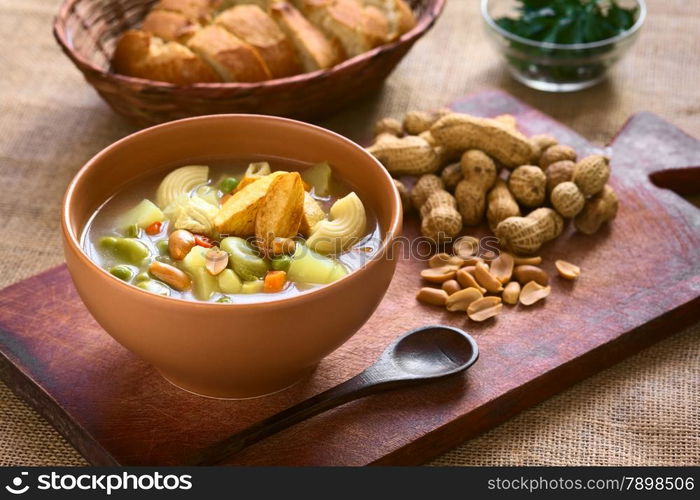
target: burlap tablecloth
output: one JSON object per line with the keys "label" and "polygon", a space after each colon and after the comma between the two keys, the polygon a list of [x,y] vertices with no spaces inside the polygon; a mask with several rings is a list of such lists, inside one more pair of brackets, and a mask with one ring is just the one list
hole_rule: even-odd
{"label": "burlap tablecloth", "polygon": [[[593,89],[570,95],[555,95],[529,90],[512,81],[484,36],[480,22],[477,0],[452,0],[433,31],[419,43],[392,76],[378,96],[333,119],[330,124],[341,129],[348,120],[368,120],[409,110],[436,108],[463,95],[488,87],[500,87],[565,123],[594,142],[607,142],[633,111],[654,110],[698,138],[700,134],[700,59],[699,43],[700,3],[681,0],[648,0],[650,13],[637,45],[613,73],[611,80]],[[57,48],[49,29],[60,0],[0,0],[0,38],[6,43],[0,54],[0,177],[2,185],[0,231],[0,286],[7,285],[63,262],[58,227],[58,208],[65,186],[80,166],[97,151],[134,129],[109,110]],[[580,464],[603,465],[696,465],[700,463],[700,326],[695,326],[579,385],[435,460],[434,465]],[[0,465],[84,465],[80,455],[41,418],[0,383]]]}

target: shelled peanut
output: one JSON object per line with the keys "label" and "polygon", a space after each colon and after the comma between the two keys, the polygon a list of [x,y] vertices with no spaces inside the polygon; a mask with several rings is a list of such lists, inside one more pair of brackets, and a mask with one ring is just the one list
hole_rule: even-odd
{"label": "shelled peanut", "polygon": [[[524,257],[501,251],[489,264],[483,257],[474,255],[464,256],[439,253],[432,256],[428,262],[428,267],[421,272],[421,277],[429,286],[421,287],[415,296],[418,301],[427,304],[446,308],[449,312],[464,312],[471,320],[479,322],[484,321],[499,314],[502,309],[502,304],[530,306],[546,298],[551,293],[550,278],[546,271],[537,265],[543,260],[539,257]],[[573,263],[557,259],[555,266],[560,277],[566,280],[578,279],[582,270]],[[460,239],[473,239],[467,236]]]}

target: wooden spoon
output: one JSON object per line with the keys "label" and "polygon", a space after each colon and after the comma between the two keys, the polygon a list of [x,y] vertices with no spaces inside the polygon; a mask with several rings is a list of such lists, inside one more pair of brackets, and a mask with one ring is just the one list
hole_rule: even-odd
{"label": "wooden spoon", "polygon": [[220,463],[246,447],[306,419],[356,399],[379,392],[442,378],[462,372],[475,363],[478,357],[478,348],[474,338],[457,328],[440,325],[430,325],[410,331],[393,342],[370,367],[354,377],[340,384],[257,423],[202,451],[191,463],[195,465],[212,465]]}

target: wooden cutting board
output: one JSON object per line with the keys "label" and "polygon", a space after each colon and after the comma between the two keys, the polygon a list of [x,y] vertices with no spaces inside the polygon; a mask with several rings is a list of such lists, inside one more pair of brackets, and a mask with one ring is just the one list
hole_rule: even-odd
{"label": "wooden cutting board", "polygon": [[[402,258],[386,298],[364,328],[322,363],[310,378],[277,395],[244,401],[226,401],[203,398],[176,389],[100,329],[82,305],[63,265],[0,291],[0,377],[51,422],[92,464],[177,465],[201,448],[347,378],[367,367],[391,340],[408,329],[431,323],[448,323],[472,332],[480,346],[481,358],[465,375],[416,388],[398,390],[357,401],[312,419],[257,444],[230,460],[233,465],[325,465],[420,464],[491,428],[538,402],[700,319],[700,212],[673,192],[654,186],[648,176],[656,172],[655,182],[698,191],[698,169],[684,168],[700,165],[700,143],[651,113],[635,114],[612,143],[613,184],[622,202],[617,220],[593,238],[571,231],[543,248],[544,266],[554,277],[553,260],[563,257],[582,266],[583,274],[574,284],[554,278],[552,296],[532,308],[506,307],[498,318],[481,325],[469,322],[465,316],[416,303],[414,297],[423,263]],[[487,116],[511,112],[527,134],[549,133],[586,155],[596,149],[566,127],[500,92],[487,92],[465,98],[451,106],[457,110]],[[417,235],[416,219],[407,219],[405,235]],[[357,131],[354,138],[363,139],[368,131]]]}

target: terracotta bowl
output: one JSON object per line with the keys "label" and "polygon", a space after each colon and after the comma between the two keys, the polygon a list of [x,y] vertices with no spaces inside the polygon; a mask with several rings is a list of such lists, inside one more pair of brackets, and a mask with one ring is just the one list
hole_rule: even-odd
{"label": "terracotta bowl", "polygon": [[[400,199],[387,172],[374,158],[353,142],[325,129],[288,119],[255,115],[218,115],[181,120],[143,130],[113,144],[92,158],[77,174],[67,189],[62,208],[62,231],[66,261],[79,295],[98,323],[121,344],[154,366],[166,378],[177,386],[196,393],[213,397],[242,398],[264,395],[289,386],[313,370],[320,360],[349,339],[370,317],[388,288],[397,262],[390,257],[392,245],[401,229],[402,219]],[[80,246],[80,236],[88,219],[101,204],[125,185],[145,174],[177,164],[196,163],[217,157],[247,157],[260,154],[310,162],[329,160],[339,176],[348,182],[378,219],[383,235],[382,245],[376,255],[361,268],[332,284],[293,297],[252,304],[228,304],[196,302],[154,295],[120,281],[91,261]]]}

